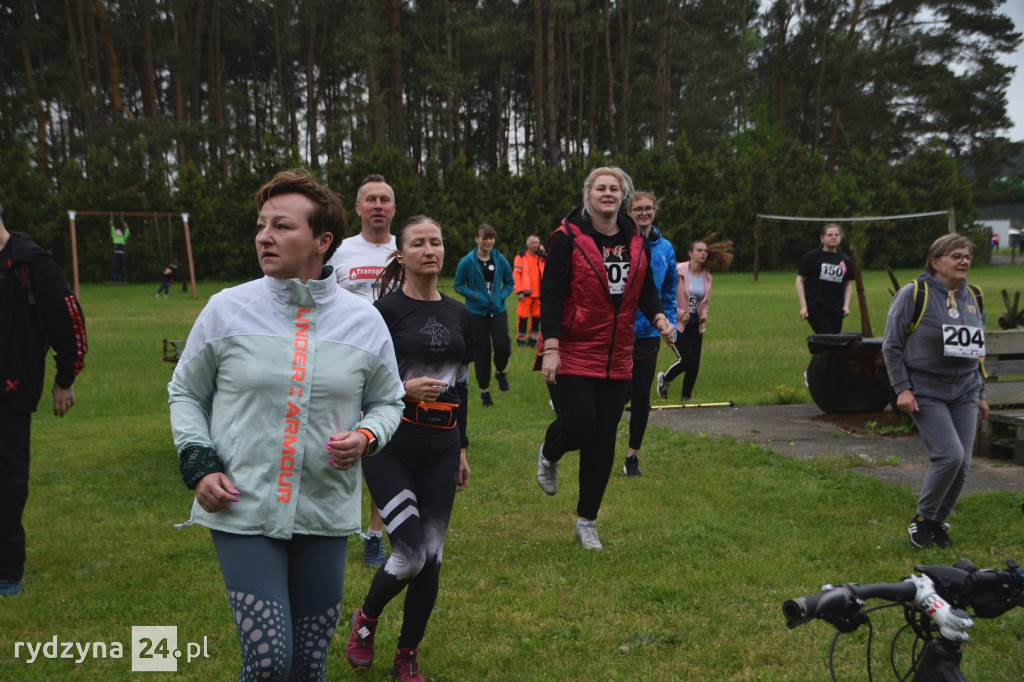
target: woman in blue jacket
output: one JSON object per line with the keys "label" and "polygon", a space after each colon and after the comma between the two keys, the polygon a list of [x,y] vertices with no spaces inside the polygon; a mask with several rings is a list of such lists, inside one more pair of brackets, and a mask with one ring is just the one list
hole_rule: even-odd
{"label": "woman in blue jacket", "polygon": [[477,247],[462,258],[457,268],[454,281],[454,289],[463,297],[470,312],[475,342],[475,372],[484,408],[494,405],[489,391],[492,344],[496,379],[500,390],[508,392],[509,386],[505,372],[511,353],[511,341],[509,336],[506,301],[514,287],[512,269],[506,258],[495,249],[496,231],[491,225],[484,223],[477,228],[475,240]]}
{"label": "woman in blue jacket", "polygon": [[[638,309],[634,326],[635,338],[633,353],[633,374],[629,395],[630,407],[628,451],[623,470],[627,477],[638,477],[642,475],[639,466],[639,453],[649,418],[651,389],[656,374],[658,353],[661,343],[661,334]],[[677,280],[675,251],[669,240],[664,238],[653,224],[654,217],[660,202],[651,192],[637,190],[632,199],[630,213],[649,244],[651,256],[651,270],[667,319],[675,326]]]}

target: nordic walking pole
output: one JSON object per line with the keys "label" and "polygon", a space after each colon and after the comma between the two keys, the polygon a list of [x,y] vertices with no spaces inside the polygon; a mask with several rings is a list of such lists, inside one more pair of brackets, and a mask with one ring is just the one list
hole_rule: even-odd
{"label": "nordic walking pole", "polygon": [[[650,408],[651,412],[669,409],[693,408],[708,407],[735,407],[734,401],[709,402],[666,405],[652,405]],[[632,408],[628,405],[625,409],[628,411]]]}

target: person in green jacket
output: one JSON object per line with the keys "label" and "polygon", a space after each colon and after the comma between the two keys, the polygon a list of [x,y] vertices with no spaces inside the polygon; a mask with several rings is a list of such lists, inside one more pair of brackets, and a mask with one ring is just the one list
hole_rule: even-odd
{"label": "person in green jacket", "polygon": [[122,220],[123,230],[115,227],[113,220],[111,218],[110,227],[110,232],[113,245],[112,268],[112,281],[124,283],[125,279],[126,249],[126,243],[129,237],[130,231],[127,224]]}

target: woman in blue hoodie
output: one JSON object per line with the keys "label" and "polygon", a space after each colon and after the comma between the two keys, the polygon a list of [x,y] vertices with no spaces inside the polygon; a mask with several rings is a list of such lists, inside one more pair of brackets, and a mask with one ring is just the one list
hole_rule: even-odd
{"label": "woman in blue hoodie", "polygon": [[[643,314],[637,311],[634,328],[636,337],[633,354],[633,375],[630,390],[630,410],[628,451],[623,470],[627,477],[642,476],[639,466],[639,453],[648,421],[651,402],[651,389],[655,376],[658,353],[661,343],[661,335]],[[659,231],[653,224],[654,217],[660,202],[650,191],[636,191],[631,202],[630,212],[650,246],[652,275],[668,320],[675,326],[677,278],[675,252],[669,240],[662,237]]]}
{"label": "woman in blue hoodie", "polygon": [[514,285],[511,265],[501,253],[495,250],[496,232],[491,225],[484,223],[478,226],[475,240],[477,247],[463,257],[457,268],[454,281],[454,289],[464,298],[471,315],[472,332],[476,342],[474,366],[483,406],[488,408],[494,404],[489,391],[492,344],[496,380],[501,391],[508,391],[509,386],[505,372],[511,353],[511,341],[509,336],[506,300],[513,291]]}

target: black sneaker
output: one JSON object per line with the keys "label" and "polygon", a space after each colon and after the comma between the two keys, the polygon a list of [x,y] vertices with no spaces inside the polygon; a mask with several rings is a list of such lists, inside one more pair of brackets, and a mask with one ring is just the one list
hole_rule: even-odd
{"label": "black sneaker", "polygon": [[484,407],[489,407],[493,406],[493,402],[489,391],[485,391],[481,393],[482,403]]}
{"label": "black sneaker", "polygon": [[908,529],[909,536],[912,543],[915,547],[922,548],[929,547],[935,543],[935,537],[933,531],[934,524],[926,519],[919,515],[915,515]]}
{"label": "black sneaker", "polygon": [[936,522],[932,522],[932,532],[935,544],[941,548],[947,548],[952,547],[953,542],[948,533],[949,524]]}
{"label": "black sneaker", "polygon": [[495,373],[496,380],[501,391],[507,391],[510,389],[508,381],[505,372]]}
{"label": "black sneaker", "polygon": [[634,456],[627,456],[625,460],[625,464],[623,468],[624,474],[628,477],[641,477],[642,475],[638,465],[638,457]]}
{"label": "black sneaker", "polygon": [[666,380],[664,371],[657,374],[657,395],[663,400],[668,398],[668,390],[669,382]]}

